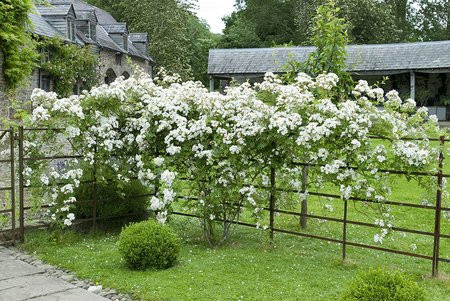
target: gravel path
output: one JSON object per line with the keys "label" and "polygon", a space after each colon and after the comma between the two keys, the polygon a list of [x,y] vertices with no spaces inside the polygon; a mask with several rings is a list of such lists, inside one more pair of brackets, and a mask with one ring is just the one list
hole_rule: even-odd
{"label": "gravel path", "polygon": [[106,301],[113,300],[128,301],[132,300],[128,295],[120,294],[111,289],[104,289],[100,286],[95,286],[87,281],[82,281],[78,279],[71,273],[46,264],[32,256],[23,253],[15,248],[0,247],[0,301],[20,301],[24,300],[45,301]]}

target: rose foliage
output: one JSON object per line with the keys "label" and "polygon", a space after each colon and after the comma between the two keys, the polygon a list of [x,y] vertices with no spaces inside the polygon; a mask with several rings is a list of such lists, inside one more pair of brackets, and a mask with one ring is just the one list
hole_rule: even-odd
{"label": "rose foliage", "polygon": [[[29,163],[25,174],[41,199],[47,199],[53,205],[51,213],[54,221],[62,225],[70,225],[75,217],[71,213],[75,200],[73,192],[83,179],[95,177],[99,182],[116,181],[120,190],[120,184],[135,178],[155,191],[150,206],[159,221],[165,222],[173,202],[178,200],[183,208],[188,208],[199,216],[206,237],[211,244],[218,244],[226,238],[233,221],[237,221],[246,207],[256,219],[261,217],[268,201],[268,191],[260,188],[270,186],[270,170],[276,171],[277,187],[301,191],[290,200],[296,204],[308,195],[308,190],[319,189],[332,184],[340,193],[344,201],[356,196],[372,201],[372,209],[379,213],[376,222],[381,228],[374,240],[381,243],[392,227],[393,218],[385,202],[390,198],[393,183],[391,177],[379,169],[394,169],[431,172],[436,171],[438,152],[427,140],[403,141],[401,137],[422,138],[438,133],[437,118],[428,116],[426,108],[417,109],[414,100],[402,101],[396,91],[386,93],[380,88],[372,88],[364,81],[359,81],[348,100],[342,101],[336,88],[340,79],[334,74],[321,74],[314,79],[303,73],[299,74],[293,84],[285,85],[273,74],[266,74],[264,81],[253,86],[247,83],[227,88],[226,94],[210,93],[198,82],[178,82],[177,77],[163,75],[153,80],[143,73],[138,72],[128,80],[119,79],[110,85],[103,85],[77,96],[59,98],[53,93],[35,90],[32,97],[35,108],[27,122],[29,126],[65,129],[31,133],[26,146],[29,155],[38,156],[61,151],[69,140],[72,151],[82,159],[72,159],[56,166],[46,162]],[[300,162],[310,164],[308,188],[302,192],[302,166]],[[418,182],[430,191],[436,188],[431,179],[424,177]],[[372,134],[387,137],[387,142],[371,139]],[[277,197],[277,207],[284,201],[284,197]]]}

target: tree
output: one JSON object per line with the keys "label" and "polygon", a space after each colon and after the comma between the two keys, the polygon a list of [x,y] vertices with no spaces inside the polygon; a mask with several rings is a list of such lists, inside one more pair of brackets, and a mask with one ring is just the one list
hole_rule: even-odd
{"label": "tree", "polygon": [[189,44],[188,60],[191,68],[194,79],[202,81],[205,85],[209,84],[207,72],[209,49],[216,47],[219,41],[219,36],[211,32],[209,27],[203,20],[199,20],[194,14],[188,13],[187,16],[187,28],[186,33]]}
{"label": "tree", "polygon": [[297,0],[295,8],[294,8],[296,12],[296,16],[294,21],[296,26],[299,30],[300,38],[302,42],[300,43],[305,45],[309,45],[309,41],[311,37],[311,29],[313,25],[313,18],[315,14],[317,9],[325,0]]}
{"label": "tree", "polygon": [[313,21],[311,32],[310,44],[316,47],[315,51],[311,53],[305,62],[300,62],[293,60],[285,67],[286,73],[283,78],[287,82],[294,82],[299,71],[304,72],[310,76],[315,77],[325,74],[334,73],[339,79],[335,90],[339,100],[346,100],[354,85],[353,79],[347,69],[346,61],[347,57],[346,47],[349,41],[348,33],[349,23],[343,18],[339,18],[340,9],[334,0],[327,0],[327,2],[317,8]]}
{"label": "tree", "polygon": [[220,46],[224,48],[254,48],[263,47],[263,44],[259,36],[257,36],[256,31],[255,24],[249,20],[242,16],[242,11],[238,11],[232,13],[232,14],[223,18],[226,25],[220,42]]}
{"label": "tree", "polygon": [[397,42],[401,40],[400,35],[401,32],[396,25],[391,7],[382,2],[370,0],[338,0],[337,4],[341,9],[339,15],[348,21],[349,25],[349,37],[352,43],[357,44],[365,44],[386,43]]}
{"label": "tree", "polygon": [[413,26],[410,21],[412,12],[411,7],[408,2],[408,0],[384,0],[387,5],[389,6],[393,13],[394,20],[396,28],[399,30],[399,40],[404,41],[412,39],[412,30]]}
{"label": "tree", "polygon": [[[383,1],[367,0],[337,0],[336,6],[340,8],[339,17],[344,19],[349,23],[348,31],[350,42],[357,44],[382,43],[397,42],[401,40],[400,35],[402,31],[398,29],[395,21],[394,12],[390,5]],[[297,27],[303,32],[305,41],[308,41],[311,36],[311,30],[313,23],[313,18],[318,7],[325,2],[322,0],[297,0],[297,4],[296,9],[297,13],[295,22]]]}
{"label": "tree", "polygon": [[295,5],[295,0],[237,0],[235,6],[237,11],[225,18],[226,27],[224,31],[223,44],[235,47],[268,47],[292,42],[298,45],[301,41],[301,35],[295,25],[295,11],[292,9]]}
{"label": "tree", "polygon": [[416,22],[417,26],[416,31],[421,40],[429,41],[438,40],[450,40],[450,0],[422,0],[417,3],[418,10],[417,8]]}
{"label": "tree", "polygon": [[4,56],[4,64],[2,69],[7,83],[7,88],[12,97],[17,87],[25,81],[32,72],[37,63],[38,55],[36,51],[36,44],[32,38],[31,34],[27,29],[30,23],[28,18],[28,14],[32,9],[32,2],[29,0],[6,0],[0,2],[0,24],[2,24],[0,28],[0,50]]}

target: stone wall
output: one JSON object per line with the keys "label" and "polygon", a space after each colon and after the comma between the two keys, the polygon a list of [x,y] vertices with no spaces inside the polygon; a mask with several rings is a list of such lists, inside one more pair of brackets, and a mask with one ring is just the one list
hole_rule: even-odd
{"label": "stone wall", "polygon": [[[100,60],[100,66],[101,82],[104,83],[107,72],[109,69],[113,70],[117,77],[122,76],[125,72],[131,75],[133,71],[133,67],[128,61],[130,57],[124,54],[119,55],[120,59],[116,60],[117,53],[106,50],[100,50],[99,54]],[[151,74],[151,69],[148,62],[142,59],[137,59],[139,58],[132,57],[132,63],[138,66]]]}
{"label": "stone wall", "polygon": [[[4,117],[10,116],[11,113],[9,109],[10,104],[6,92],[7,87],[6,80],[4,76],[3,71],[4,58],[2,53],[0,50],[0,119]],[[19,87],[17,91],[17,99],[24,101],[28,101],[31,95],[33,90],[39,86],[39,72],[36,68],[29,77],[29,78],[22,83]]]}
{"label": "stone wall", "polygon": [[[120,61],[117,61],[115,52],[104,50],[102,50],[98,53],[99,57],[101,79],[100,83],[104,83],[104,78],[108,69],[112,69],[117,77],[122,75],[126,72],[132,75],[133,68],[129,63],[129,56],[124,54],[120,56]],[[36,69],[17,91],[17,99],[24,101],[28,101],[34,89],[40,87],[40,73],[38,69]],[[8,109],[9,107],[9,102],[6,95],[6,81],[2,72],[4,59],[0,50],[0,119],[3,117],[7,117],[10,113]],[[132,62],[151,74],[151,67],[148,62],[142,59],[132,57]]]}

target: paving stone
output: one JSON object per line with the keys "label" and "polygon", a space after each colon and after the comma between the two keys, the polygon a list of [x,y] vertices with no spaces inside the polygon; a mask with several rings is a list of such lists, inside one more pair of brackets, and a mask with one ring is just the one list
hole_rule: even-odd
{"label": "paving stone", "polygon": [[10,255],[15,255],[15,252],[9,248],[8,248],[1,246],[0,247],[0,252],[1,254]]}
{"label": "paving stone", "polygon": [[13,255],[4,253],[0,250],[0,262],[6,260],[14,259],[14,256]]}
{"label": "paving stone", "polygon": [[45,296],[32,299],[34,301],[103,301],[108,300],[103,297],[90,293],[85,290],[78,288],[74,288],[63,292],[50,294]]}
{"label": "paving stone", "polygon": [[33,266],[24,262],[14,259],[8,259],[1,262],[0,275],[0,281],[5,279],[23,276],[41,273],[45,272],[44,271],[44,270]]}
{"label": "paving stone", "polygon": [[106,295],[108,299],[90,292],[86,290],[93,284],[85,280],[83,281],[76,278],[73,273],[65,271],[44,263],[32,256],[23,253],[19,250],[13,247],[8,248],[0,247],[0,301],[26,301],[30,300],[47,301],[99,301],[118,300],[133,301],[130,296],[123,294],[118,294],[115,290],[107,288],[98,292],[102,295]]}
{"label": "paving stone", "polygon": [[6,280],[0,281],[0,293],[2,301],[19,301],[37,297],[44,296],[54,293],[66,291],[73,288],[73,286],[61,280],[41,274],[33,275],[23,276]]}

